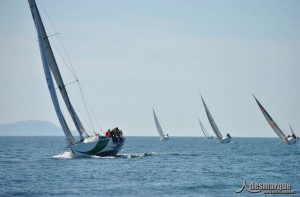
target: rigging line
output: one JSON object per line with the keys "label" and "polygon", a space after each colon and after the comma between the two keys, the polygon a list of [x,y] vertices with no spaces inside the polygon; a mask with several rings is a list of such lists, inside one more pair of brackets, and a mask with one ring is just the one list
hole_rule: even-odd
{"label": "rigging line", "polygon": [[[64,55],[64,56],[62,55],[58,49],[57,45],[56,47],[57,49],[55,50],[58,50],[60,56],[63,60],[65,64],[68,68],[69,70],[72,74],[75,79],[77,79],[77,76],[74,68],[71,62],[70,56],[69,55],[67,51],[67,49],[64,44],[62,38],[60,34],[58,34],[57,39],[58,42],[61,48]],[[54,38],[53,41],[54,42],[55,42]],[[67,60],[65,60],[66,57]],[[64,57],[65,55],[65,58]]]}
{"label": "rigging line", "polygon": [[91,125],[89,125],[89,124],[84,117],[84,116],[77,104],[71,95],[72,94],[69,94],[70,98],[72,101],[72,103],[74,103],[77,109],[81,115],[82,118],[86,124],[89,128],[91,131],[92,129],[91,130]]}
{"label": "rigging line", "polygon": [[[58,48],[54,40],[52,40],[55,48],[56,48],[57,51],[59,55],[69,70],[73,76],[73,77],[77,80],[70,83],[63,85],[66,86],[68,85],[76,82],[79,83],[79,81],[77,77],[73,67],[71,65],[71,69],[63,57],[58,49]],[[90,130],[91,128],[91,126],[95,133],[95,130],[91,121],[89,122],[91,122],[90,125],[88,124],[86,120],[85,121],[89,127]],[[89,119],[90,121],[90,117],[88,117]],[[74,103],[74,98],[73,101]],[[79,109],[78,106],[77,108]],[[80,113],[82,114],[81,111]],[[82,95],[82,92],[81,93]]]}
{"label": "rigging line", "polygon": [[59,33],[58,38],[59,36],[59,40],[63,49],[63,51],[65,55],[68,60],[70,66],[74,76],[75,76],[76,79],[77,77],[77,76],[74,68],[69,55],[67,48],[65,46],[61,35]]}
{"label": "rigging line", "polygon": [[[65,107],[61,108],[62,105],[63,107],[61,100],[62,98],[61,97],[57,97],[58,102],[60,107],[60,111],[62,115],[65,120],[66,121],[68,121],[68,123],[66,122],[66,123],[72,135],[74,135],[74,132],[72,132],[72,128],[69,126],[71,125],[70,122],[70,114],[65,112],[66,110],[66,108]],[[66,119],[65,117],[67,117],[67,120]],[[68,115],[65,115],[66,114]]]}
{"label": "rigging line", "polygon": [[[65,87],[74,83],[78,82],[78,78],[77,80],[63,85]],[[54,89],[59,89],[59,87],[57,87]]]}
{"label": "rigging line", "polygon": [[56,51],[64,63],[67,67],[69,71],[73,76],[76,80],[78,80],[75,72],[72,66],[71,65],[71,69],[69,65],[70,64],[68,64],[63,56],[60,51],[54,39],[51,38],[53,44],[55,49],[56,49]]}
{"label": "rigging line", "polygon": [[81,86],[79,82],[78,83],[81,94],[83,103],[84,103],[84,105],[87,115],[92,126],[95,134],[96,134],[93,124],[92,120],[90,116],[86,102],[87,99],[84,98],[84,94]]}
{"label": "rigging line", "polygon": [[77,80],[66,84],[63,85],[66,86],[67,86],[74,83],[78,82],[78,78]]}
{"label": "rigging line", "polygon": [[[57,52],[71,73],[78,83],[79,83],[74,67],[72,65],[70,57],[66,48],[63,42],[62,37],[59,33],[53,34],[58,36],[59,39],[57,39],[61,46],[63,50],[63,52],[66,57],[69,64],[66,62],[56,44],[55,40],[51,38],[55,48],[56,48]],[[43,6],[41,4],[41,8],[42,8],[54,31],[55,32],[59,32],[58,30],[50,18]],[[92,121],[88,112],[88,108],[85,101],[83,91],[80,85],[79,85],[83,100],[86,112],[87,112],[87,114],[92,126],[93,127],[93,126]],[[96,118],[94,117],[101,131],[102,131],[101,127],[100,127],[98,122]],[[91,107],[90,107],[92,111],[94,116],[96,116],[95,115]],[[86,99],[89,105],[90,105],[87,99],[86,97]],[[95,132],[94,128],[93,128],[94,132]]]}
{"label": "rigging line", "polygon": [[[55,49],[55,50],[65,65],[68,69],[71,74],[72,74],[75,79],[77,79],[76,73],[75,73],[73,68],[72,67],[70,68],[69,64],[68,64],[60,51],[58,46],[57,46],[56,42],[54,38],[50,37],[50,38],[52,42],[51,42],[53,45]],[[46,26],[45,28],[48,30],[48,29]],[[58,34],[60,33],[56,34],[56,35],[60,35]],[[55,35],[54,33],[53,35]],[[49,37],[48,35],[47,37]]]}
{"label": "rigging line", "polygon": [[[56,45],[55,40],[51,38],[52,41],[55,46],[56,49],[59,55],[72,74],[75,79],[77,79],[77,77],[75,71],[73,67],[69,56],[65,46],[63,43],[60,33],[56,33],[50,36],[57,35],[58,35],[58,40],[63,50],[65,57],[66,55],[67,61],[70,63],[67,63],[63,57],[63,56],[60,52],[60,51]],[[53,32],[59,32],[58,30],[52,21],[44,8],[42,4],[41,4],[40,8],[41,7],[46,16],[46,17],[50,23],[53,30]],[[47,26],[44,27],[50,32]],[[70,64],[71,68],[69,66]],[[50,37],[49,35],[48,37]]]}
{"label": "rigging line", "polygon": [[[85,99],[87,102],[89,107],[96,122],[98,127],[99,127],[102,132],[103,132],[103,131],[99,123],[97,118],[91,105],[86,95],[86,94],[82,88],[82,93],[85,98]],[[78,83],[81,89],[81,86],[79,82]]]}

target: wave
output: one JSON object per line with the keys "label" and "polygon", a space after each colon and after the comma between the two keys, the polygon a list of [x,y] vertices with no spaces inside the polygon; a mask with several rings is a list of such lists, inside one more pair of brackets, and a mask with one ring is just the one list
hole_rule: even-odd
{"label": "wave", "polygon": [[150,152],[152,153],[130,153],[117,155],[116,157],[121,158],[141,158],[154,156],[158,156],[159,155],[155,152]]}
{"label": "wave", "polygon": [[88,157],[96,159],[114,159],[117,157],[113,156],[102,156],[90,155],[92,156],[88,156]]}
{"label": "wave", "polygon": [[[107,159],[124,158],[141,158],[154,156],[158,156],[158,154],[154,152],[150,152],[152,153],[135,153],[119,154],[115,156],[105,156],[105,157],[93,155],[83,157],[85,158],[102,159]],[[75,158],[71,151],[66,151],[68,152],[65,152],[52,156],[52,158],[65,159],[71,159]]]}
{"label": "wave", "polygon": [[62,153],[52,156],[54,157],[52,158],[70,159],[74,158],[74,156],[71,151],[67,151]]}

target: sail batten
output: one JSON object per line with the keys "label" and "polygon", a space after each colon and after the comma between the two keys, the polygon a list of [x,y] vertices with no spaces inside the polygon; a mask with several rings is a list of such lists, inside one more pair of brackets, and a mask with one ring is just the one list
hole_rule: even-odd
{"label": "sail batten", "polygon": [[39,13],[38,9],[34,0],[29,0],[29,3],[31,10],[36,26],[39,37],[39,42],[43,44],[40,47],[44,54],[42,58],[46,59],[47,66],[51,70],[55,80],[63,99],[66,106],[70,114],[75,126],[77,130],[80,135],[80,138],[83,139],[83,135],[81,134],[86,133],[86,132],[71,103],[67,92],[61,75],[55,58],[46,32]]}
{"label": "sail batten", "polygon": [[267,121],[275,132],[283,142],[287,143],[287,138],[285,134],[283,132],[278,126],[272,118],[260,103],[256,98],[253,94],[253,96],[254,98],[259,107]]}
{"label": "sail batten", "polygon": [[219,140],[219,141],[223,141],[222,140],[223,137],[218,128],[209,110],[205,103],[203,97],[202,99],[202,95],[201,97],[202,101],[205,108],[206,113],[211,126],[214,132]]}
{"label": "sail batten", "polygon": [[67,124],[61,111],[56,92],[51,72],[50,70],[49,61],[46,51],[47,50],[45,44],[45,35],[43,35],[41,30],[43,27],[41,19],[38,10],[34,1],[33,0],[29,0],[29,3],[33,19],[34,20],[37,31],[38,38],[40,51],[42,59],[43,67],[48,87],[55,110],[60,123],[67,139],[67,142],[68,146],[75,143],[75,140]]}
{"label": "sail batten", "polygon": [[164,134],[161,127],[155,112],[153,108],[153,113],[156,126],[159,134],[162,140],[163,138],[164,140]]}

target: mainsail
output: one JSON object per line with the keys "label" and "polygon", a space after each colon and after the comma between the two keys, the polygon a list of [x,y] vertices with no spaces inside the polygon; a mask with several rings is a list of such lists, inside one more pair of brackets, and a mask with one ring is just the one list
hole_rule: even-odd
{"label": "mainsail", "polygon": [[65,103],[74,123],[76,128],[80,135],[81,140],[83,140],[82,134],[86,132],[73,107],[71,103],[58,67],[47,35],[39,13],[38,9],[34,0],[29,0],[29,3],[33,19],[37,30],[38,38],[42,59],[44,70],[48,85],[52,100],[58,117],[61,125],[69,141],[75,141],[64,119],[58,103],[57,94],[56,96],[55,88],[51,74],[50,69],[54,77],[57,85]]}
{"label": "mainsail", "polygon": [[287,138],[286,136],[271,117],[260,103],[256,98],[254,95],[253,96],[255,99],[259,107],[263,114],[266,119],[277,135],[281,138],[283,142],[287,143]]}
{"label": "mainsail", "polygon": [[210,112],[208,109],[208,108],[205,103],[203,97],[202,99],[202,95],[201,97],[202,101],[205,108],[206,113],[209,121],[214,132],[219,140],[222,141],[223,136],[222,135],[219,130]]}
{"label": "mainsail", "polygon": [[157,117],[155,113],[154,108],[153,110],[154,118],[157,129],[159,134],[162,140],[163,138],[164,140],[164,134],[161,127]]}
{"label": "mainsail", "polygon": [[199,123],[202,130],[206,138],[210,137],[209,136],[209,135],[203,125],[200,119],[199,118]]}

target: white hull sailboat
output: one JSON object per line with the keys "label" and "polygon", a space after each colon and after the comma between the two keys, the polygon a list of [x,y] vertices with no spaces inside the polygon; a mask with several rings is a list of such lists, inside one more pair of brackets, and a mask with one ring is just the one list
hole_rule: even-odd
{"label": "white hull sailboat", "polygon": [[[289,142],[294,144],[295,143],[299,140],[299,137],[296,137],[296,136],[291,126],[292,125],[288,125],[290,126],[291,134],[293,135],[289,136],[288,134],[288,140]],[[293,142],[294,141],[296,142]]]}
{"label": "white hull sailboat", "polygon": [[160,140],[169,140],[169,136],[167,133],[165,136],[161,127],[155,112],[153,108],[153,113],[155,122],[158,132],[160,136]]}
{"label": "white hull sailboat", "polygon": [[204,100],[200,94],[204,107],[205,107],[205,109],[206,113],[211,126],[214,132],[218,139],[221,143],[229,143],[231,140],[231,135],[230,137],[229,133],[225,136],[223,137],[216,124],[209,110],[208,109],[208,108],[205,103]]}
{"label": "white hull sailboat", "polygon": [[199,121],[200,126],[206,139],[213,139],[214,137],[209,135],[207,132],[200,119],[198,119]]}
{"label": "white hull sailboat", "polygon": [[272,118],[260,103],[256,98],[253,94],[253,96],[260,109],[267,121],[270,125],[274,131],[282,141],[283,143],[290,144],[296,144],[299,138],[296,137],[292,130],[291,126],[290,126],[292,134],[292,136],[286,136],[283,132],[278,126]]}
{"label": "white hull sailboat", "polygon": [[[95,136],[91,136],[87,133],[75,111],[71,103],[64,83],[58,66],[55,58],[46,32],[36,4],[35,0],[28,0],[30,8],[37,32],[39,47],[41,55],[43,67],[48,87],[51,97],[58,119],[66,137],[67,146],[71,151],[75,157],[78,156],[96,155],[99,156],[115,156],[121,149],[126,139],[119,133],[123,133],[117,129],[113,130],[110,136],[108,137],[97,136],[95,132]],[[80,140],[76,141],[70,130],[68,125],[66,122],[60,107],[53,78],[54,77],[56,84],[64,102],[78,133],[79,133]]]}

